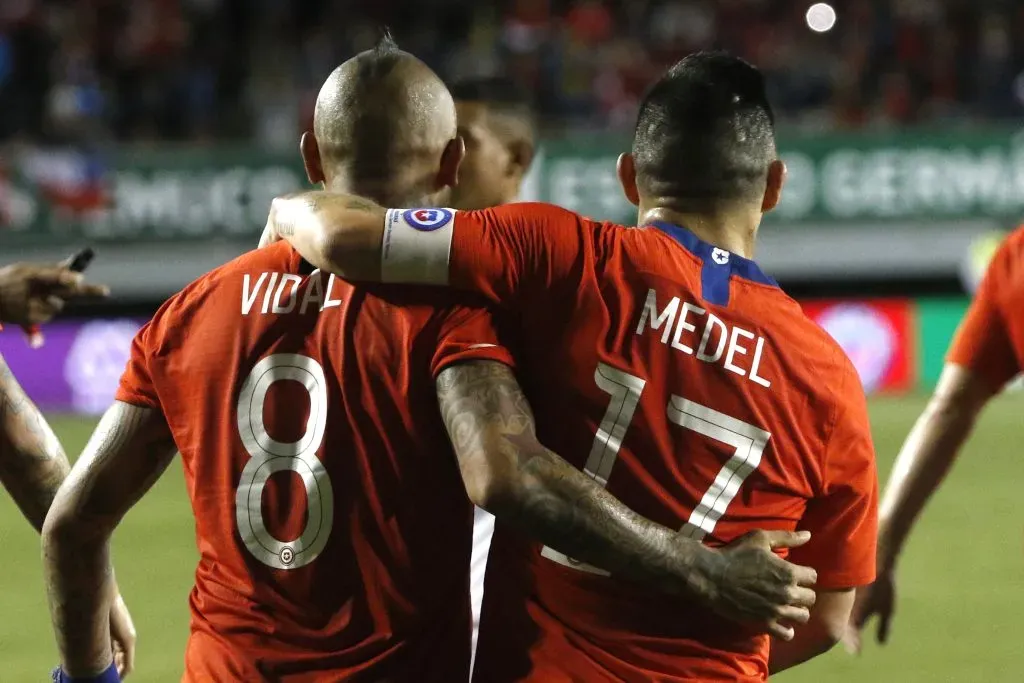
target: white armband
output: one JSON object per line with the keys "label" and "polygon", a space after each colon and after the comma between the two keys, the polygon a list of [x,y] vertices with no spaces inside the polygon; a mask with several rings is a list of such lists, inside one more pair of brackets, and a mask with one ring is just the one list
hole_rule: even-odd
{"label": "white armband", "polygon": [[448,283],[450,251],[453,237],[455,210],[444,208],[422,208],[418,209],[389,209],[386,214],[381,255],[381,278],[383,282],[398,283],[443,285]]}

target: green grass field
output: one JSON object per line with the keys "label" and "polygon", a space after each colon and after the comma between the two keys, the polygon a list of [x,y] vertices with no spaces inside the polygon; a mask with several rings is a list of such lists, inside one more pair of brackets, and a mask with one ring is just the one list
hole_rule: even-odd
{"label": "green grass field", "polygon": [[[860,658],[851,657],[839,650],[778,679],[795,683],[896,682],[903,683],[953,681],[996,683],[1021,680],[1024,644],[1024,398],[1017,396],[998,399],[985,414],[948,483],[930,508],[913,539],[901,567],[901,596],[891,644],[885,648],[870,646]],[[115,559],[119,580],[139,630],[137,673],[129,680],[160,683],[178,681],[187,629],[187,598],[196,557],[191,516],[179,466],[172,466],[161,482],[125,520],[115,538]],[[55,659],[39,568],[38,540],[7,497],[0,495],[0,545],[9,555],[0,582],[0,683],[43,681]],[[922,399],[876,399],[870,405],[883,478],[913,420],[923,407]],[[53,424],[71,453],[77,453],[88,437],[93,423],[81,419],[54,417]]]}

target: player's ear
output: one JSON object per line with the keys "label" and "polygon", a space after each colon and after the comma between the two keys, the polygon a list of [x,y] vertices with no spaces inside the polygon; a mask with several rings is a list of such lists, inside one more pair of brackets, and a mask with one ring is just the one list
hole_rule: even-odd
{"label": "player's ear", "polygon": [[617,174],[624,193],[629,202],[635,206],[639,206],[639,195],[637,187],[635,166],[634,159],[631,153],[623,153],[618,157],[617,166]]}
{"label": "player's ear", "polygon": [[315,185],[325,182],[325,177],[321,160],[319,146],[313,131],[307,131],[302,134],[300,141],[300,152],[308,179],[310,183]]}
{"label": "player's ear", "polygon": [[775,160],[770,165],[768,170],[765,194],[762,201],[761,212],[766,213],[775,208],[778,204],[781,198],[781,192],[787,176],[787,169],[783,160]]}
{"label": "player's ear", "polygon": [[519,138],[510,141],[506,146],[509,153],[509,157],[508,174],[517,179],[522,179],[527,173],[535,155],[535,150],[533,142],[524,138]]}
{"label": "player's ear", "polygon": [[465,156],[465,140],[458,135],[448,142],[442,153],[436,181],[437,190],[457,185],[459,168]]}

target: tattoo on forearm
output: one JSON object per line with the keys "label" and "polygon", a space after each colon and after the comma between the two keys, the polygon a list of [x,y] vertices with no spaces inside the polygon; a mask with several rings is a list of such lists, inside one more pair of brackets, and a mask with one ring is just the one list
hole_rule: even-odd
{"label": "tattoo on forearm", "polygon": [[287,199],[301,202],[300,207],[294,207],[290,210],[277,212],[275,216],[275,224],[278,235],[285,238],[294,236],[297,223],[305,216],[316,213],[332,204],[341,208],[354,210],[367,211],[381,210],[381,207],[372,201],[354,196],[337,194],[325,191],[307,191],[286,196]]}
{"label": "tattoo on forearm", "polygon": [[[293,236],[295,232],[297,220],[300,216],[296,215],[302,213],[293,209],[285,211],[278,211],[275,215],[275,220],[276,230],[279,236],[284,238]],[[296,193],[285,198],[292,200],[297,200],[301,202],[302,210],[307,212],[314,213],[320,208],[320,200],[324,193],[317,191],[312,192]]]}
{"label": "tattoo on forearm", "polygon": [[495,362],[469,362],[449,367],[438,376],[437,392],[444,421],[463,470],[482,459],[498,457],[486,451],[488,444],[500,443],[500,457],[518,486],[515,504],[509,506],[502,517],[527,534],[575,558],[625,576],[641,579],[676,577],[688,562],[688,545],[676,542],[675,534],[630,510],[591,478],[536,441],[532,411],[510,368]]}
{"label": "tattoo on forearm", "polygon": [[26,395],[5,361],[0,356],[0,479],[29,521],[37,530],[41,530],[43,522],[57,491],[70,469],[68,460],[58,440],[38,409]]}
{"label": "tattoo on forearm", "polygon": [[120,518],[155,482],[175,454],[174,444],[162,416],[157,411],[117,402],[104,416],[54,504],[44,537],[44,556],[45,578],[52,619],[62,660],[70,674],[87,675],[101,671],[109,665],[111,656],[108,619],[114,588],[109,552],[109,539]]}

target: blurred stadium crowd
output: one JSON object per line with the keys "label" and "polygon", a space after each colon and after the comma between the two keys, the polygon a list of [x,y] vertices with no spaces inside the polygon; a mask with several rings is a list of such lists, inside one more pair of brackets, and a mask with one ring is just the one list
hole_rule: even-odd
{"label": "blurred stadium crowd", "polygon": [[964,125],[1019,115],[1024,108],[1024,4],[1013,0],[852,0],[835,2],[838,20],[831,32],[813,33],[803,18],[809,3],[786,0],[501,0],[486,2],[451,0],[3,0],[0,11],[0,140],[64,142],[236,139],[290,147],[309,118],[317,87],[335,64],[375,41],[380,24],[390,25],[399,41],[450,79],[496,73],[510,74],[532,97],[547,127],[629,127],[642,89],[660,69],[690,51],[720,46],[748,58],[767,72],[777,110],[786,123],[824,130],[937,122]]}

